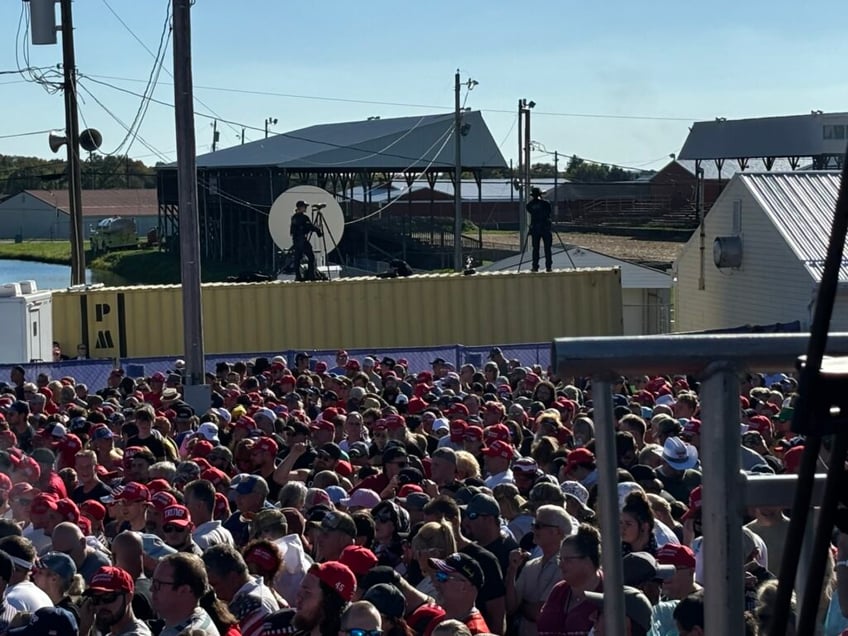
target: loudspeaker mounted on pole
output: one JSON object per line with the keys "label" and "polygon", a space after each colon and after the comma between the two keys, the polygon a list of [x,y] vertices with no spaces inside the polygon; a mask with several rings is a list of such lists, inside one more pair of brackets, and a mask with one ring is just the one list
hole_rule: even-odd
{"label": "loudspeaker mounted on pole", "polygon": [[[80,133],[79,140],[80,146],[88,152],[92,152],[98,149],[102,143],[102,134],[96,129],[85,129]],[[49,134],[48,139],[49,146],[52,152],[57,153],[67,142],[67,137],[60,131],[54,131]]]}
{"label": "loudspeaker mounted on pole", "polygon": [[57,32],[59,28],[56,23],[56,17],[55,12],[56,0],[27,0],[30,7],[30,24],[32,45],[51,45],[57,43]]}

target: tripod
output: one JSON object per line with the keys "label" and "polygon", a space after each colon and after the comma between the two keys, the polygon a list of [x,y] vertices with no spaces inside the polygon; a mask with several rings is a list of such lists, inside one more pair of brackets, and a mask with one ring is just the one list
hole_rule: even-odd
{"label": "tripod", "polygon": [[[556,229],[552,228],[552,231],[556,236],[562,250],[568,258],[571,264],[572,269],[576,269],[576,265],[567,248],[560,234]],[[521,255],[517,270],[520,273],[523,264],[525,259],[525,255],[530,236],[529,231],[525,236],[521,251]]]}
{"label": "tripod", "polygon": [[[327,204],[316,204],[312,206],[312,215],[311,220],[312,224],[318,231],[322,244],[322,253],[324,261],[325,273],[326,281],[331,279],[328,257],[329,252],[338,248],[338,244],[323,214],[322,210]],[[327,250],[327,236],[329,236],[331,244],[331,249]],[[316,268],[316,274],[320,274],[318,266]],[[310,240],[312,232],[307,237],[307,241]]]}

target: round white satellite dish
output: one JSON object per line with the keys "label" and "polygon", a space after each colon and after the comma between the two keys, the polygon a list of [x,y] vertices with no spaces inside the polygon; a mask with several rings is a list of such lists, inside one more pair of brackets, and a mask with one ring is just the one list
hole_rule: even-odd
{"label": "round white satellite dish", "polygon": [[[316,186],[300,185],[288,189],[275,200],[270,210],[268,222],[272,239],[279,249],[285,252],[293,246],[290,231],[291,219],[295,211],[296,203],[301,200],[307,202],[306,214],[316,226],[322,229],[324,236],[320,238],[314,231],[310,236],[310,242],[318,260],[321,256],[325,257],[335,249],[342,238],[344,231],[344,219],[342,209],[332,194]],[[325,245],[328,252],[324,253]]]}

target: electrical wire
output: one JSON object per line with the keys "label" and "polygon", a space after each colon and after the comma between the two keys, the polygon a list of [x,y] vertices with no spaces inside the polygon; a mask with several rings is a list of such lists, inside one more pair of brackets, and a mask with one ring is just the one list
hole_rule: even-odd
{"label": "electrical wire", "polygon": [[[431,110],[453,112],[454,108],[441,105],[409,103],[311,95],[294,94],[260,90],[231,88],[218,86],[194,85],[195,89],[239,94],[332,102],[411,108],[425,108]],[[594,113],[539,111],[533,109],[533,115],[539,115],[560,117],[633,120],[690,122],[711,119],[707,117],[692,117],[627,114]],[[111,75],[91,75],[88,77],[129,82],[143,82],[143,80]],[[480,108],[480,112],[489,113],[511,114],[516,112],[512,109]]]}
{"label": "electrical wire", "polygon": [[46,130],[32,131],[30,132],[0,135],[0,139],[7,139],[38,135],[42,134],[46,134],[52,132],[49,128]]}
{"label": "electrical wire", "polygon": [[[101,0],[109,11],[132,37],[141,45],[150,56],[156,59],[156,55],[120,16],[112,7],[107,0]],[[217,113],[207,104],[194,94],[192,99],[205,108],[211,113],[217,117]],[[167,75],[173,79],[173,74],[166,66],[163,69]],[[239,134],[241,132],[231,124],[227,124],[235,133]]]}
{"label": "electrical wire", "polygon": [[[324,140],[318,140],[290,133],[279,133],[277,136],[311,143],[332,148],[358,151],[366,153],[373,153],[373,149],[335,143]],[[109,87],[116,91],[136,96],[140,96],[138,93],[112,84],[95,79],[91,76],[85,75],[85,79],[94,83]],[[250,129],[264,132],[264,128],[259,128],[231,120],[227,120],[204,113],[196,112],[196,116],[235,124]],[[383,153],[377,153],[383,156],[401,159],[405,161],[417,161],[419,158],[393,153]],[[174,104],[153,98],[149,101],[170,108],[174,108]]]}

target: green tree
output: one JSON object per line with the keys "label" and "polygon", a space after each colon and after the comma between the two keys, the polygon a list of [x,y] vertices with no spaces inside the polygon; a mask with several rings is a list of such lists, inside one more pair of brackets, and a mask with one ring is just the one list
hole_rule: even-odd
{"label": "green tree", "polygon": [[620,167],[586,161],[575,155],[570,158],[565,173],[566,178],[570,180],[584,182],[597,182],[626,181],[635,179],[638,175],[638,173],[622,169]]}

